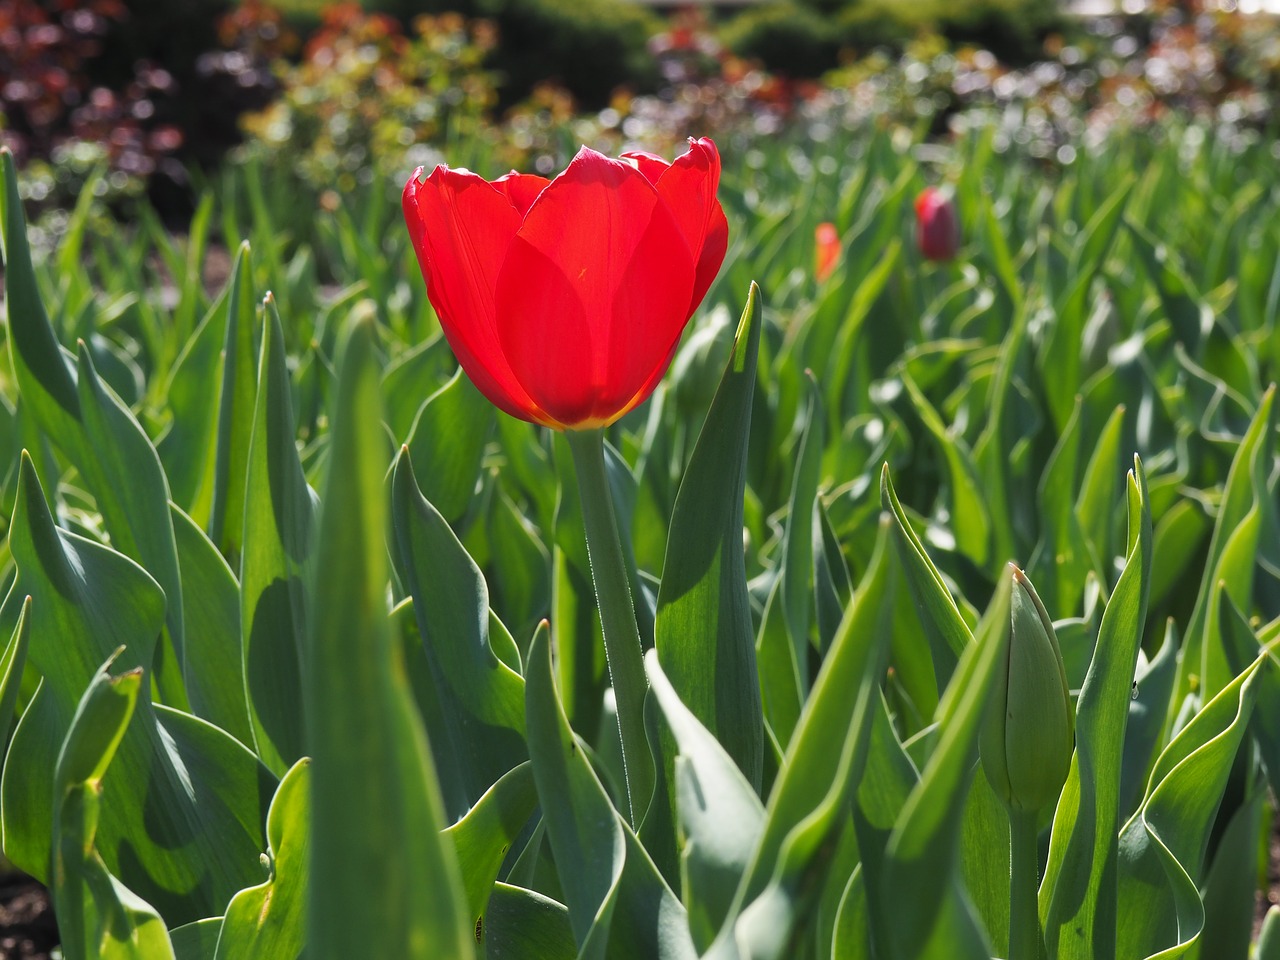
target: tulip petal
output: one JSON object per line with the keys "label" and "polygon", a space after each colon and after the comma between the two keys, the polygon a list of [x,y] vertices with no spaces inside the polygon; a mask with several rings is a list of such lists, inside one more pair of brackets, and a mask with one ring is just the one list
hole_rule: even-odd
{"label": "tulip petal", "polygon": [[403,200],[406,221],[427,285],[427,292],[448,341],[463,368],[481,392],[500,409],[521,419],[546,422],[545,416],[517,380],[501,349],[495,319],[495,290],[498,273],[521,222],[521,216],[506,193],[471,172],[438,167],[421,183],[416,175],[406,183]]}
{"label": "tulip petal", "polygon": [[[726,218],[716,196],[720,179],[721,163],[714,143],[709,139],[690,140],[690,149],[666,168],[656,182],[657,190],[678,220],[698,267],[690,308],[690,314],[702,300],[720,268],[727,248],[728,227]],[[654,165],[647,161],[646,166],[653,170]]]}
{"label": "tulip petal", "polygon": [[568,426],[596,426],[611,422],[644,397],[642,387],[657,382],[691,312],[695,264],[679,223],[647,178],[633,166],[584,148],[561,175],[542,191],[526,215],[499,273],[496,302],[498,334],[514,373],[536,403],[554,419]]}
{"label": "tulip petal", "polygon": [[541,192],[550,182],[547,178],[532,174],[523,174],[513,171],[493,182],[493,186],[502,192],[523,217]]}
{"label": "tulip petal", "polygon": [[636,150],[621,154],[622,159],[633,163],[636,167],[655,187],[664,172],[670,167],[670,163],[663,158],[649,152]]}

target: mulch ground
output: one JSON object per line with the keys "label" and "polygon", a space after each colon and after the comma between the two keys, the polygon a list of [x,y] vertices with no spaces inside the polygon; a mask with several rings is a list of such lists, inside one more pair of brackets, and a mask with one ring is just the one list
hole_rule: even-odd
{"label": "mulch ground", "polygon": [[11,874],[0,878],[0,960],[48,960],[51,951],[59,942],[57,929],[47,892],[43,886],[23,874]]}

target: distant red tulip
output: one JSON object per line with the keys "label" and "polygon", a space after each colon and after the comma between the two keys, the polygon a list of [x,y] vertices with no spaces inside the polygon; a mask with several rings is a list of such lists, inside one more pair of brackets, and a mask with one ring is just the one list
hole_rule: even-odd
{"label": "distant red tulip", "polygon": [[949,192],[933,187],[927,187],[920,193],[915,202],[917,243],[924,258],[937,261],[946,261],[954,258],[960,245],[960,231],[956,211]]}
{"label": "distant red tulip", "polygon": [[485,396],[510,415],[559,429],[590,429],[609,424],[647,398],[665,372],[685,326],[720,268],[727,246],[727,221],[716,197],[721,161],[712,140],[698,139],[673,163],[646,153],[629,153],[616,160],[584,147],[554,180],[515,172],[490,182],[469,171],[439,166],[422,182],[420,169],[405,185],[403,203],[407,225],[427,284],[427,293],[460,364]]}
{"label": "distant red tulip", "polygon": [[817,281],[821,283],[828,279],[837,267],[842,254],[842,247],[839,234],[834,224],[829,222],[825,222],[818,225],[815,232],[815,276]]}

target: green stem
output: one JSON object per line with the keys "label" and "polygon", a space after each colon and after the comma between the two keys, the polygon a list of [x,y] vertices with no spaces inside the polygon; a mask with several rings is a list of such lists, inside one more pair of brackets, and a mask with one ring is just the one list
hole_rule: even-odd
{"label": "green stem", "polygon": [[1037,825],[1035,812],[1010,810],[1011,846],[1011,884],[1010,899],[1009,960],[1036,960],[1039,956],[1040,931],[1038,915],[1038,893],[1039,881],[1037,857]]}
{"label": "green stem", "polygon": [[603,429],[564,432],[573,455],[585,526],[589,560],[600,613],[607,664],[615,696],[631,825],[635,828],[653,787],[654,775],[643,719],[643,705],[647,687],[641,644],[619,530],[614,511],[605,464]]}

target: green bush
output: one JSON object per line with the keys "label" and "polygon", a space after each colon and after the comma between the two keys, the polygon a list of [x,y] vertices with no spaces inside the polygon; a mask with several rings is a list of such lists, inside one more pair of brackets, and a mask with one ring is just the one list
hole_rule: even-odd
{"label": "green bush", "polygon": [[654,88],[658,79],[655,65],[647,50],[647,40],[658,30],[658,23],[646,9],[618,0],[478,0],[479,13],[494,20],[499,29],[499,46],[490,62],[503,76],[502,98],[505,104],[523,99],[538,83],[551,80],[561,83],[585,108],[604,107],[615,89],[624,85],[638,91]]}
{"label": "green bush", "polygon": [[768,68],[793,76],[816,76],[835,64],[842,51],[863,51],[880,46],[900,51],[908,41],[924,33],[938,33],[957,43],[974,44],[989,49],[1007,63],[1027,62],[1040,55],[1044,36],[1061,24],[1057,9],[1038,0],[973,0],[959,5],[946,0],[914,0],[909,4],[894,0],[778,0],[746,11],[733,18],[724,29],[725,44],[737,54],[761,61]]}
{"label": "green bush", "polygon": [[837,64],[838,47],[832,22],[805,6],[786,0],[782,0],[745,11],[733,18],[724,28],[723,39],[727,47],[740,56],[759,61],[768,69],[794,77],[816,77]]}
{"label": "green bush", "polygon": [[605,106],[618,86],[646,92],[657,84],[657,70],[646,48],[648,39],[660,29],[660,22],[648,10],[623,0],[367,0],[366,7],[393,14],[407,24],[418,14],[452,12],[491,20],[498,28],[499,42],[487,65],[501,75],[501,107],[506,107],[522,100],[539,84],[550,81],[564,85],[579,103],[592,110]]}
{"label": "green bush", "polygon": [[924,32],[931,32],[934,28],[933,12],[929,4],[914,4],[906,5],[890,0],[862,0],[856,3],[846,3],[834,18],[835,33],[842,46],[857,52],[863,52],[876,47],[886,47],[896,50],[902,49],[912,38]]}

